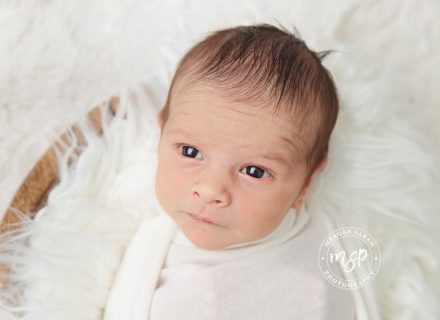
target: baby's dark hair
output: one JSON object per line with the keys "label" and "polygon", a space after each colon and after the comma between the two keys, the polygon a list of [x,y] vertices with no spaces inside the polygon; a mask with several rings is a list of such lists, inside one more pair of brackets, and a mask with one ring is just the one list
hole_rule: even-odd
{"label": "baby's dark hair", "polygon": [[315,52],[309,49],[299,36],[282,28],[282,30],[269,24],[246,25],[221,30],[214,32],[191,48],[180,61],[169,89],[167,100],[163,110],[163,120],[167,121],[173,89],[178,82],[185,78],[184,87],[197,83],[202,83],[219,90],[228,99],[266,108],[271,105],[273,114],[288,117],[294,124],[292,133],[300,155],[305,161],[310,175],[316,167],[327,155],[329,140],[337,119],[339,104],[336,86],[329,71],[321,64],[321,60],[332,51]]}

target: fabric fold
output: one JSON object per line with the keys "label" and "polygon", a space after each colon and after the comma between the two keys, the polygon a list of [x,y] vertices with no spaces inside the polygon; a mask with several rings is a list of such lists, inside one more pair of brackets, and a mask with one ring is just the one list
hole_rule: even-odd
{"label": "fabric fold", "polygon": [[170,243],[175,234],[177,227],[171,219],[166,214],[162,214],[152,219],[146,219],[142,222],[137,231],[128,245],[108,298],[104,316],[104,320],[137,319],[145,319],[149,311],[149,306],[148,301],[151,301],[154,292],[155,284]]}

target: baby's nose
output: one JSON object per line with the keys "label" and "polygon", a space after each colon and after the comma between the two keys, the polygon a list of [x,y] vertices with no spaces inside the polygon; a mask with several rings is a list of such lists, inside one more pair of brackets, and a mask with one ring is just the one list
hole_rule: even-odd
{"label": "baby's nose", "polygon": [[194,189],[192,193],[193,193],[193,199],[200,200],[204,203],[222,207],[228,205],[230,201],[230,197],[228,191],[224,189],[220,189],[211,187],[206,185],[200,185]]}
{"label": "baby's nose", "polygon": [[194,198],[199,198],[205,202],[205,203],[218,205],[224,203],[224,200],[220,199],[216,199],[219,197],[217,197],[214,199],[211,198],[213,197],[210,197],[204,194],[202,196],[198,191],[194,191],[193,194]]}

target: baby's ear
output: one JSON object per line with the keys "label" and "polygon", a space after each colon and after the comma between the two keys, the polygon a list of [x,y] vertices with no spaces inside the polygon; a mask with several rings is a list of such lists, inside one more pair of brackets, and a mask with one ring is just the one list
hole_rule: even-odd
{"label": "baby's ear", "polygon": [[310,178],[306,184],[306,185],[297,197],[291,207],[297,209],[301,206],[304,201],[314,179],[317,174],[323,171],[326,166],[328,161],[327,158],[327,154],[324,158],[315,169]]}
{"label": "baby's ear", "polygon": [[163,124],[163,108],[157,115],[156,120],[160,128],[162,128]]}
{"label": "baby's ear", "polygon": [[319,164],[315,170],[312,176],[312,180],[318,173],[322,172],[327,165],[328,161],[327,154],[326,154],[323,159]]}

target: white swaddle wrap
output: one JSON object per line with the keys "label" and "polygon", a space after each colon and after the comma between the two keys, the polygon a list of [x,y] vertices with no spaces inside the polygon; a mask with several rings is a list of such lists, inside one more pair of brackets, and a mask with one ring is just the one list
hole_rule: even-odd
{"label": "white swaddle wrap", "polygon": [[304,207],[299,210],[290,209],[278,227],[270,234],[258,240],[230,246],[222,250],[206,250],[193,245],[165,214],[153,221],[143,223],[129,245],[109,298],[105,316],[105,320],[122,319],[144,320],[149,319],[289,319],[293,318],[310,319],[328,319],[334,317],[341,319],[354,319],[354,306],[351,293],[331,287],[319,272],[316,257],[322,237]]}

